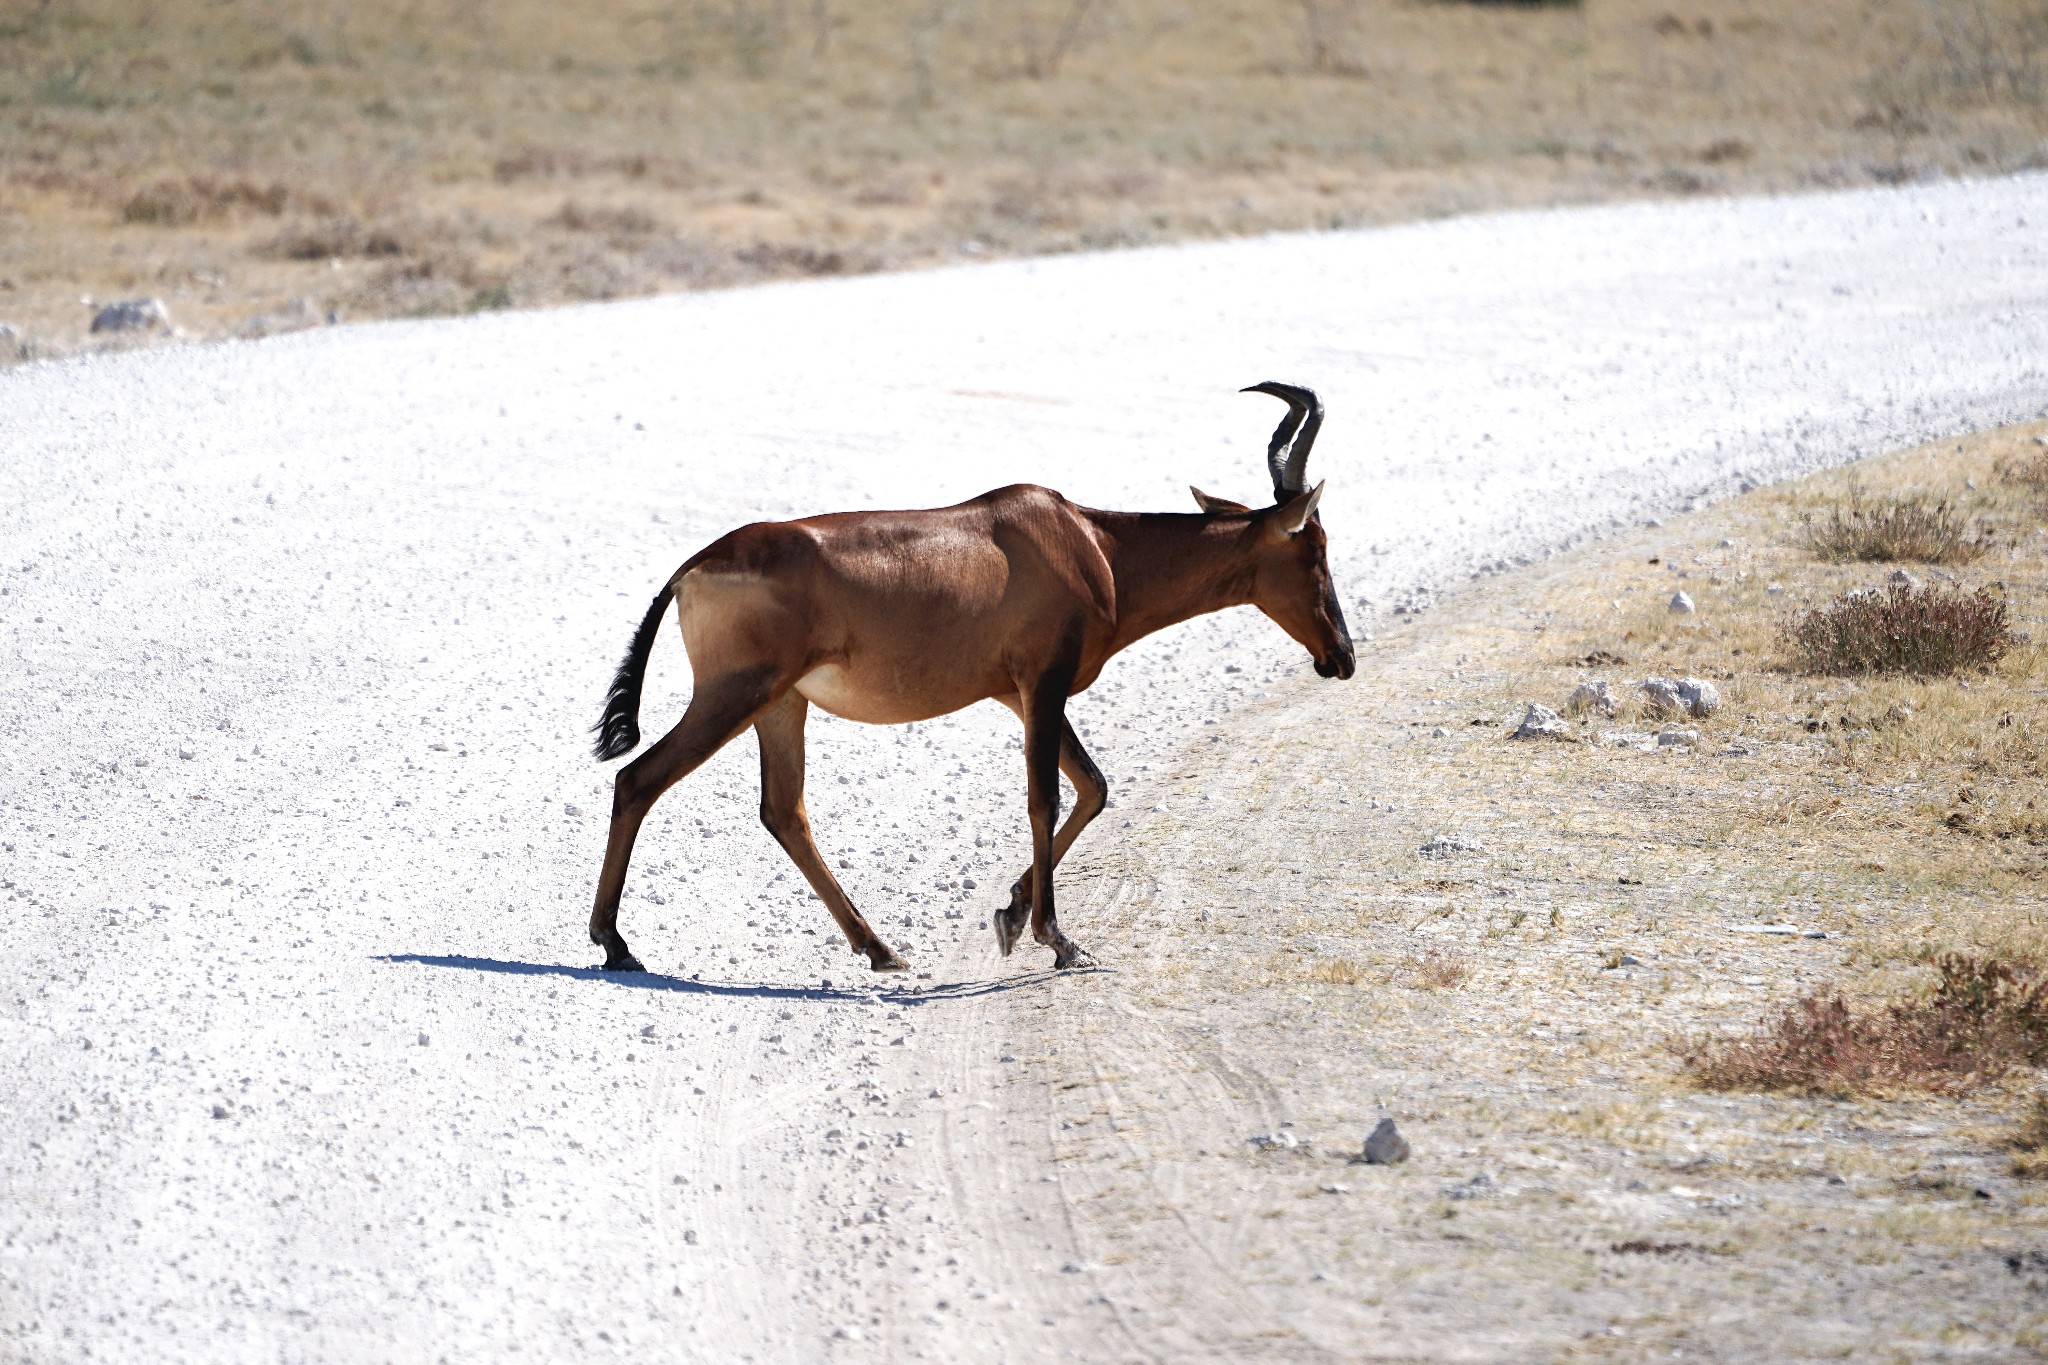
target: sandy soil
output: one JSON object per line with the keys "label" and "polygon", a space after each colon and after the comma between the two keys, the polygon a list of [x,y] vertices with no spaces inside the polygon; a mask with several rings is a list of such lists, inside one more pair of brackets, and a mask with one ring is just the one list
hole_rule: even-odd
{"label": "sandy soil", "polygon": [[[996,962],[984,915],[1024,854],[1011,720],[992,708],[902,730],[814,726],[812,816],[856,898],[928,975],[886,990],[860,972],[754,820],[753,754],[737,744],[656,810],[629,888],[624,927],[652,973],[606,980],[582,937],[608,787],[582,735],[646,594],[687,552],[736,521],[832,507],[937,503],[1028,477],[1100,506],[1181,507],[1186,483],[1252,496],[1271,411],[1231,390],[1270,375],[1318,385],[1333,410],[1317,458],[1359,630],[1454,583],[1735,487],[2048,407],[2048,261],[2036,246],[2048,182],[2035,178],[1812,198],[1516,216],[336,332],[27,367],[0,377],[5,749],[0,1053],[18,1097],[0,1128],[0,1328],[10,1356],[200,1359],[655,1355],[699,1359],[1154,1357],[1375,1350],[1510,1356],[1546,1335],[1432,1337],[1422,1316],[1390,1334],[1353,1298],[1326,1312],[1262,1288],[1274,1275],[1324,1291],[1316,1243],[1274,1242],[1216,1182],[1260,1183],[1243,1141],[1298,1114],[1299,1076],[1269,1076],[1120,983],[1181,957],[1235,970],[1204,896],[1158,898],[1197,860],[1175,808],[1233,790],[1189,755],[1293,713],[1294,649],[1255,617],[1198,622],[1138,648],[1075,708],[1118,796],[1071,875],[1070,929],[1120,972],[1048,981],[1036,959]],[[1213,1166],[1193,1173],[1124,1136],[1076,1153],[1079,1120],[1119,1106]],[[658,733],[688,692],[680,649],[657,647],[645,722]],[[1140,902],[1161,907],[1141,954],[1119,927]],[[1326,881],[1365,867],[1318,849]]]}

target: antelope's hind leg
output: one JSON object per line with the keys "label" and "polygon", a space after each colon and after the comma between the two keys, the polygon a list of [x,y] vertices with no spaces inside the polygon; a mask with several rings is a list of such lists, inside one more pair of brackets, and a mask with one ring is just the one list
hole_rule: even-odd
{"label": "antelope's hind leg", "polygon": [[762,791],[760,815],[763,823],[822,900],[856,952],[865,953],[875,972],[907,971],[908,965],[871,928],[837,882],[814,844],[804,801],[806,699],[792,688],[754,721],[760,750]]}
{"label": "antelope's hind leg", "polygon": [[616,774],[612,820],[589,932],[592,942],[606,950],[605,971],[644,971],[617,929],[617,912],[639,827],[657,799],[745,729],[775,697],[774,671],[766,669],[724,676],[697,690],[677,726]]}

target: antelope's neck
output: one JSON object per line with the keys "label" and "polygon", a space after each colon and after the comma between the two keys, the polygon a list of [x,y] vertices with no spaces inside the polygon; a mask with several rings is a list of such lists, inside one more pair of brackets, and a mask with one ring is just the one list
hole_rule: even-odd
{"label": "antelope's neck", "polygon": [[1243,517],[1163,513],[1099,514],[1098,524],[1114,545],[1110,556],[1116,591],[1117,627],[1112,654],[1169,625],[1253,600],[1254,571],[1247,522]]}

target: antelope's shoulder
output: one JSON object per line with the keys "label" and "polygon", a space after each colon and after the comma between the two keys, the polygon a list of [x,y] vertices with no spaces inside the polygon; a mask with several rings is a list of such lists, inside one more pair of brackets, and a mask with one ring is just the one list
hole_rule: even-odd
{"label": "antelope's shoulder", "polygon": [[1056,490],[1030,483],[1018,483],[990,490],[962,506],[982,506],[1000,518],[1010,518],[1074,513],[1077,506]]}

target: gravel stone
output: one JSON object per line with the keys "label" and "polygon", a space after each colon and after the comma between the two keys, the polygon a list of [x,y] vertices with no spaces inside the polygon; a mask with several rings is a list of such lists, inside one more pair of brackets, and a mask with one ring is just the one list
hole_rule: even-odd
{"label": "gravel stone", "polygon": [[1391,1165],[1406,1161],[1411,1154],[1410,1143],[1399,1132],[1393,1118],[1383,1118],[1363,1143],[1362,1156],[1363,1164]]}
{"label": "gravel stone", "polygon": [[1666,717],[1683,715],[1701,719],[1711,715],[1721,706],[1718,688],[1710,681],[1694,677],[1678,679],[1649,676],[1640,685],[1646,711],[1655,716]]}
{"label": "gravel stone", "polygon": [[170,327],[169,315],[161,299],[147,298],[114,302],[101,307],[94,316],[89,329],[92,333],[114,333],[136,331],[167,331]]}
{"label": "gravel stone", "polygon": [[1585,715],[1590,714],[1610,719],[1617,714],[1619,703],[1611,685],[1606,679],[1596,679],[1581,684],[1575,689],[1566,703],[1566,713],[1574,715]]}
{"label": "gravel stone", "polygon": [[1539,703],[1531,703],[1524,717],[1510,737],[1519,740],[1542,739],[1556,739],[1569,741],[1574,738],[1571,728],[1555,711]]}
{"label": "gravel stone", "polygon": [[1720,708],[1720,696],[1717,687],[1710,681],[1694,677],[1678,679],[1677,688],[1678,696],[1686,712],[1694,718],[1707,718]]}

